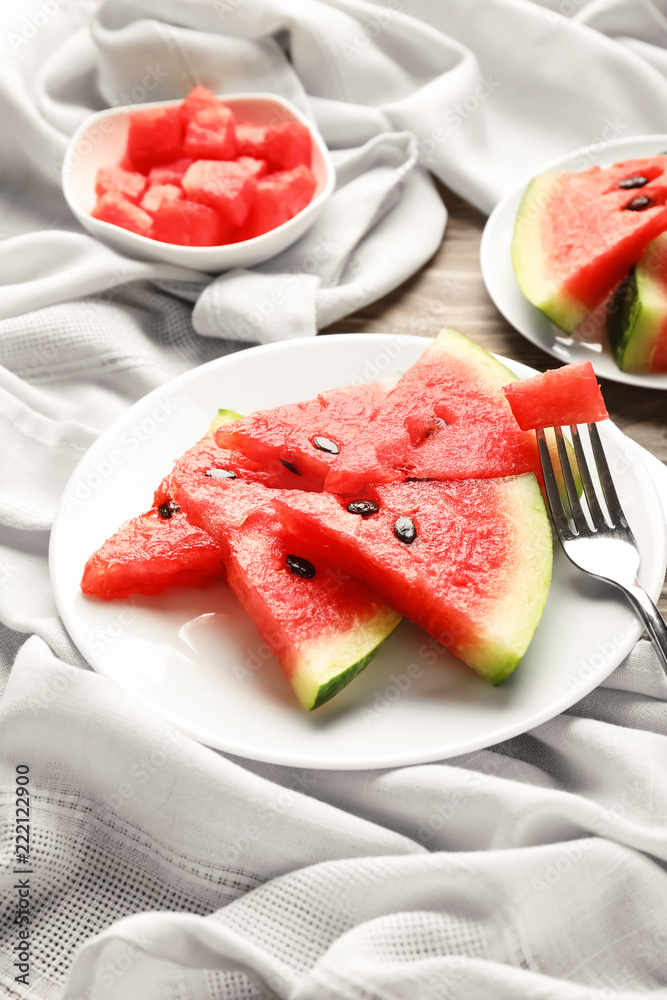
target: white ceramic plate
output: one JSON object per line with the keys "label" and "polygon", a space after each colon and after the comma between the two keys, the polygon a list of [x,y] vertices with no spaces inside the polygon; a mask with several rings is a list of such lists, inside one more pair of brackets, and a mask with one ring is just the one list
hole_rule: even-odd
{"label": "white ceramic plate", "polygon": [[[487,221],[481,242],[480,259],[482,273],[488,291],[496,306],[509,322],[530,341],[563,362],[590,360],[597,374],[616,381],[653,388],[667,389],[667,374],[626,374],[618,368],[605,338],[588,331],[584,335],[589,340],[582,340],[576,332],[571,336],[561,330],[525,298],[516,280],[512,266],[510,249],[515,216],[531,175],[499,203]],[[595,165],[606,167],[629,158],[650,157],[667,150],[667,134],[618,139],[584,148],[546,164],[538,173],[550,171],[583,170]]]}
{"label": "white ceramic plate", "polygon": [[[283,674],[225,584],[206,590],[180,589],[158,596],[105,603],[83,596],[78,585],[87,556],[127,518],[149,507],[154,488],[178,456],[202,434],[219,406],[246,412],[306,398],[333,387],[369,380],[389,371],[407,369],[428,345],[424,338],[360,334],[293,341],[247,350],[197,368],[141,399],[87,453],[67,486],[53,527],[50,558],[52,581],[60,613],[73,640],[95,669],[117,681],[148,706],[203,743],[245,757],[300,767],[346,769],[387,767],[436,760],[482,748],[525,731],[563,711],[606,677],[629,651],[642,630],[628,608],[610,589],[576,572],[558,549],[552,588],[542,620],[530,648],[513,676],[496,689],[447,654],[416,626],[404,621],[374,661],[330,706],[309,715],[299,709]],[[634,446],[616,427],[601,427],[620,496],[642,547],[642,582],[657,597],[664,578],[667,545],[663,514],[653,483]],[[511,363],[518,375],[531,375],[533,370]]]}

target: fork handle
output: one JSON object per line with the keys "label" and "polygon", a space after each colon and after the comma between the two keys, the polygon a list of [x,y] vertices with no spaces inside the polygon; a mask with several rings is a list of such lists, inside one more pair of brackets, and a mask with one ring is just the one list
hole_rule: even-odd
{"label": "fork handle", "polygon": [[631,603],[642,619],[663,669],[667,674],[667,625],[658,610],[656,606],[644,589],[636,581],[632,586],[625,588]]}

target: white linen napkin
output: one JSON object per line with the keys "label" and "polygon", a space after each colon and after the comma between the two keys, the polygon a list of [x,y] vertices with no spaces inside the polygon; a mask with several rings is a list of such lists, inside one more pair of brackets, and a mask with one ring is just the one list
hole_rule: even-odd
{"label": "white linen napkin", "polygon": [[[231,759],[197,745],[133,703],[110,682],[86,669],[56,614],[46,564],[49,527],[64,484],[85,449],[134,399],[186,369],[251,342],[308,334],[398,285],[428,259],[439,243],[446,215],[425,167],[483,210],[541,162],[583,144],[665,129],[667,21],[663,7],[646,0],[554,0],[543,6],[524,0],[388,0],[382,7],[357,0],[106,0],[104,4],[35,0],[0,11],[5,26],[0,72],[0,263],[0,687],[1,844],[0,983],[7,997],[124,1000],[291,998],[541,998],[603,1000],[665,994],[667,682],[650,649],[641,644],[607,682],[563,716],[499,747],[444,763],[362,774],[301,771]],[[215,279],[123,258],[82,233],[64,205],[58,175],[67,138],[88,113],[110,104],[182,96],[197,81],[221,91],[266,89],[285,95],[311,115],[335,154],[339,186],[317,226],[275,262]],[[17,764],[30,766],[32,854],[29,984],[19,981],[14,860]],[[274,312],[264,306],[271,291],[296,289]]]}

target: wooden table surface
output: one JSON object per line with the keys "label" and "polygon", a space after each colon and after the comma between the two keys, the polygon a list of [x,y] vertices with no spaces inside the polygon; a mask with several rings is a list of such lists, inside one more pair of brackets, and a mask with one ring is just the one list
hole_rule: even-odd
{"label": "wooden table surface", "polygon": [[[558,366],[557,360],[525,339],[508,324],[495,307],[485,289],[479,265],[479,246],[486,217],[443,186],[439,188],[449,213],[444,240],[438,252],[420,271],[392,293],[337,323],[324,332],[376,332],[399,333],[432,337],[444,326],[452,326],[489,350],[525,363],[539,370]],[[605,401],[611,417],[627,435],[667,464],[667,393],[600,379]],[[667,583],[658,604],[663,615],[667,615]]]}

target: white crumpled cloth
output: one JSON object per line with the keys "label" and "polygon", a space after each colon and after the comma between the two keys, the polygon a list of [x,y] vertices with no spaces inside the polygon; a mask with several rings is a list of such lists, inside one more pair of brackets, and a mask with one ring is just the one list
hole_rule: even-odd
{"label": "white crumpled cloth", "polygon": [[[425,167],[483,210],[543,161],[581,145],[667,129],[667,8],[662,0],[442,0],[389,0],[382,6],[355,0],[130,0],[35,0],[1,9],[4,54],[0,60],[0,597],[0,859],[0,991],[7,997],[79,1000],[248,1000],[277,997],[293,1000],[620,1000],[667,995],[667,681],[649,647],[641,643],[604,685],[562,716],[498,747],[442,763],[370,772],[301,771],[230,758],[200,746],[140,708],[113,683],[87,669],[56,615],[45,563],[49,529],[64,483],[94,437],[139,396],[194,365],[254,342],[308,335],[400,284],[439,246],[446,215]],[[281,257],[261,267],[210,278],[179,269],[131,261],[96,243],[77,228],[59,192],[59,168],[68,138],[87,114],[109,104],[182,96],[197,81],[221,91],[258,89],[283,93],[311,115],[335,154],[339,187],[316,227]],[[31,768],[30,984],[18,982],[15,861],[17,765]],[[261,308],[275,288],[299,286],[273,311]]]}

